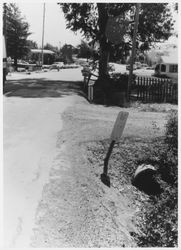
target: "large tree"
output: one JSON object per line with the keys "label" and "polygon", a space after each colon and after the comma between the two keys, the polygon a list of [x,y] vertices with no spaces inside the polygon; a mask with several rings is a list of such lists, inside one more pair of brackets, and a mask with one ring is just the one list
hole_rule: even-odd
{"label": "large tree", "polygon": [[74,49],[75,49],[72,45],[68,44],[64,44],[62,48],[61,49],[61,56],[64,62],[64,63],[68,64],[73,63],[73,59],[72,57]]}
{"label": "large tree", "polygon": [[24,19],[21,15],[21,13],[18,7],[15,3],[9,3],[3,5],[3,13],[4,17],[3,28],[3,32],[6,36],[7,54],[7,56],[11,56],[14,60],[15,68],[17,68],[17,60],[22,58],[24,56],[29,52],[29,48],[27,40],[28,36],[32,33],[29,33],[29,25]]}
{"label": "large tree", "polygon": [[81,41],[81,45],[80,43],[77,47],[78,53],[78,57],[83,58],[88,58],[86,59],[91,58],[96,59],[97,57],[97,52],[92,44],[88,44],[86,41],[82,40]]}
{"label": "large tree", "polygon": [[[124,56],[126,52],[130,50],[132,46],[132,42],[134,26],[135,4],[133,3],[59,3],[64,13],[67,23],[67,28],[68,28],[75,32],[79,30],[83,34],[85,38],[94,41],[98,41],[100,46],[99,76],[104,77],[107,73],[107,63],[109,59],[109,52],[113,52],[111,56],[114,56],[115,50],[122,49],[122,53],[120,52],[121,56]],[[143,51],[149,49],[152,43],[156,42],[163,41],[171,36],[172,32],[173,21],[169,7],[167,3],[143,3],[140,10],[139,17],[139,21],[137,37],[137,42],[136,47]],[[106,27],[109,17],[122,16],[123,20],[128,20],[129,25],[127,27],[125,35],[124,34],[123,39],[119,44],[115,45],[113,43],[109,42],[106,36]]]}
{"label": "large tree", "polygon": [[29,49],[38,49],[38,45],[37,42],[31,40],[27,40],[27,45]]}
{"label": "large tree", "polygon": [[59,50],[57,46],[54,46],[49,43],[47,43],[44,45],[44,49],[50,50],[56,53],[58,53]]}

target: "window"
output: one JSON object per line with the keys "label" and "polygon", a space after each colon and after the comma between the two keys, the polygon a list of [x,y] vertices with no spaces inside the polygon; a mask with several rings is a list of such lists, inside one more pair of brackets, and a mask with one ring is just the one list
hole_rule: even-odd
{"label": "window", "polygon": [[169,72],[173,73],[177,73],[178,71],[178,65],[170,65],[169,68]]}
{"label": "window", "polygon": [[161,67],[161,72],[166,72],[166,65],[162,64]]}

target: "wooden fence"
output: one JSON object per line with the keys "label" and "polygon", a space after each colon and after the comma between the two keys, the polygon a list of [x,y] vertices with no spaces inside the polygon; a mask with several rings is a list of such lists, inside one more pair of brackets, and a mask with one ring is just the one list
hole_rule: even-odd
{"label": "wooden fence", "polygon": [[[178,83],[174,83],[171,79],[165,78],[145,77],[141,76],[137,76],[135,80],[132,84],[131,86],[130,99],[133,100],[138,100],[147,103],[151,102],[155,102],[164,103],[162,102],[177,103],[178,101]],[[88,73],[84,75],[84,88],[90,102],[91,101],[92,102],[94,98],[94,84],[97,77],[97,76],[93,74]]]}
{"label": "wooden fence", "polygon": [[135,81],[131,86],[131,99],[142,100],[140,101],[147,102],[164,102],[177,103],[178,101],[178,83],[174,83],[171,79],[165,79],[150,77],[142,77],[138,76]]}

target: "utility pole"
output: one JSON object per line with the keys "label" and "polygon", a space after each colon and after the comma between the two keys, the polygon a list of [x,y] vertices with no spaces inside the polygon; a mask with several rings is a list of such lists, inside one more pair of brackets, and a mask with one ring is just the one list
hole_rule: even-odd
{"label": "utility pole", "polygon": [[128,102],[130,99],[130,91],[132,80],[133,70],[133,66],[135,58],[136,46],[136,39],[138,26],[139,20],[139,12],[141,5],[141,3],[137,3],[136,6],[135,20],[134,25],[133,41],[132,44],[132,51],[130,61],[130,68],[128,80],[127,98]]}
{"label": "utility pole", "polygon": [[4,30],[3,35],[4,33],[5,40],[6,42],[7,36],[7,8],[6,3],[2,4],[4,5],[4,21],[3,19],[4,23]]}
{"label": "utility pole", "polygon": [[45,19],[45,2],[43,5],[43,23],[42,36],[42,54],[41,52],[42,56],[42,60],[40,61],[42,61],[42,65],[40,66],[43,66],[44,60],[43,52],[44,42],[44,33]]}
{"label": "utility pole", "polygon": [[4,30],[3,28],[3,88],[4,88],[6,80],[7,70],[7,6],[5,2],[3,5],[4,10],[3,21]]}

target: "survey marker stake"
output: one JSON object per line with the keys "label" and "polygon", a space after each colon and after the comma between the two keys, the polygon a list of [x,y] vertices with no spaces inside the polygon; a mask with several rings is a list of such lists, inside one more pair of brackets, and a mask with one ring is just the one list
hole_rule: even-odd
{"label": "survey marker stake", "polygon": [[109,147],[109,149],[106,156],[104,160],[104,166],[103,173],[101,175],[101,181],[106,185],[109,187],[110,187],[110,178],[107,174],[108,170],[108,165],[109,159],[113,149],[115,142],[113,139]]}
{"label": "survey marker stake", "polygon": [[104,166],[103,173],[101,175],[101,181],[106,185],[109,187],[110,187],[110,178],[107,173],[108,173],[108,167],[109,159],[113,149],[115,142],[118,142],[120,139],[124,129],[129,113],[128,112],[124,112],[120,111],[118,115],[115,123],[114,126],[111,136],[111,143],[108,150],[107,154],[104,160]]}

